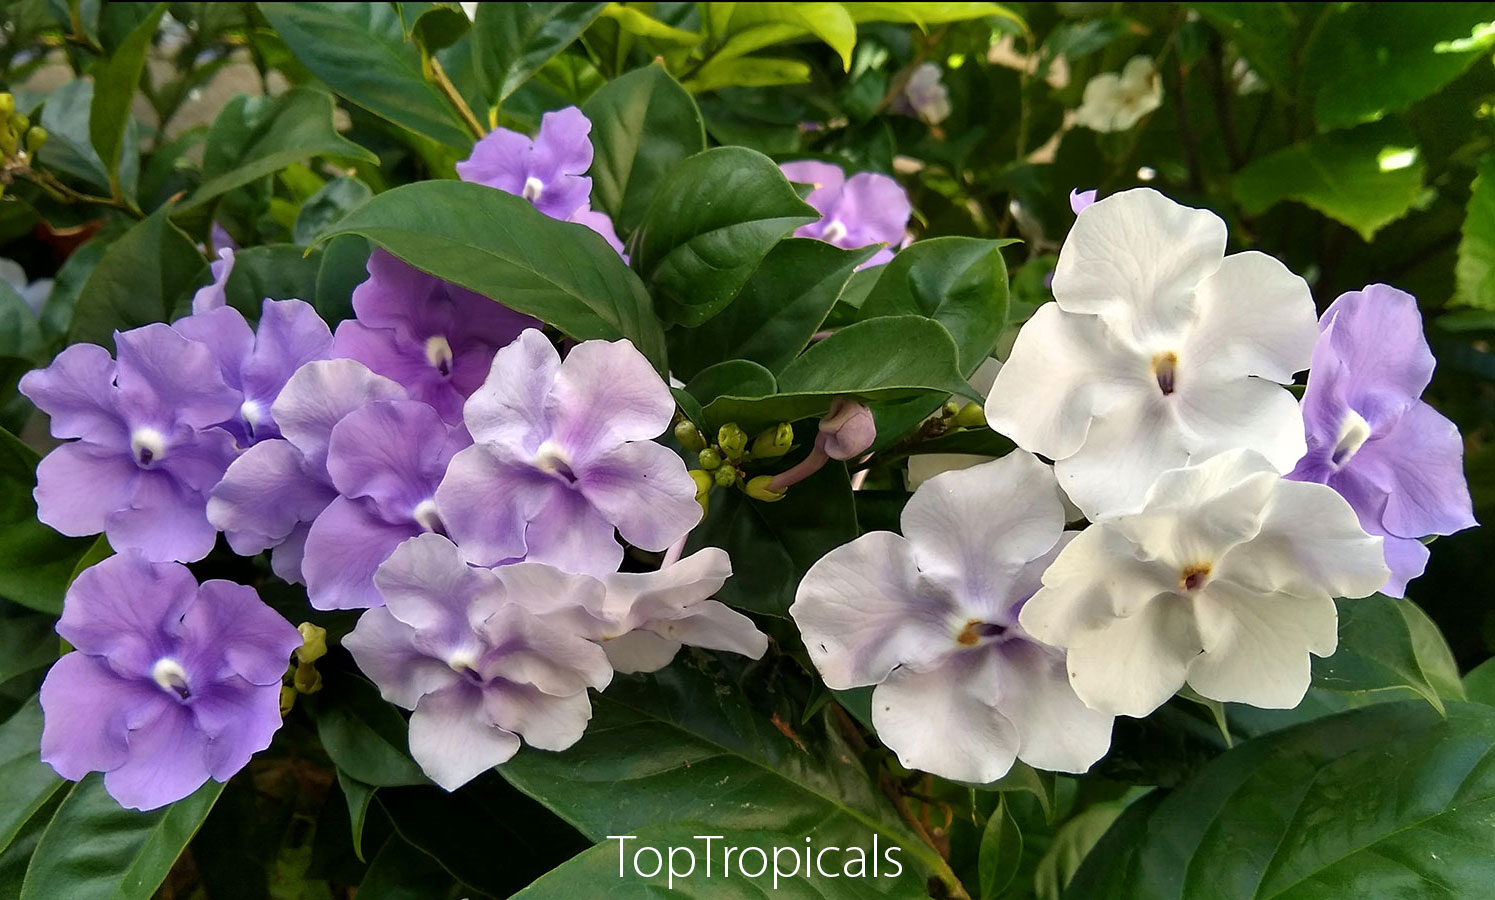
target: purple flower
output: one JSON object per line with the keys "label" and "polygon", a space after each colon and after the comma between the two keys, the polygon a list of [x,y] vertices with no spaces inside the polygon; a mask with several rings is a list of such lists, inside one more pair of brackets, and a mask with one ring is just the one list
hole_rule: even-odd
{"label": "purple flower", "polygon": [[54,437],[81,439],[55,448],[40,464],[35,494],[39,519],[65,535],[82,536],[105,532],[116,550],[139,549],[152,561],[195,561],[209,553],[217,537],[205,514],[207,496],[235,456],[234,441],[227,431],[212,426],[233,416],[240,406],[239,394],[225,383],[209,347],[181,336],[163,323],[115,333],[118,363],[100,346],[79,343],[63,350],[46,369],[31,371],[21,379],[20,390],[50,417]]}
{"label": "purple flower", "polygon": [[675,404],[667,386],[638,351],[628,342],[585,341],[572,349],[563,363],[552,344],[537,330],[525,330],[516,341],[496,354],[488,380],[467,402],[463,416],[476,445],[456,454],[437,492],[437,504],[447,531],[473,563],[488,566],[521,559],[550,563],[568,571],[601,575],[616,571],[624,553],[613,532],[643,549],[662,551],[691,529],[702,517],[693,482],[679,456],[651,440],[670,426]]}
{"label": "purple flower", "polygon": [[247,556],[275,548],[272,564],[276,573],[290,582],[303,582],[302,555],[310,525],[338,495],[328,468],[328,452],[334,427],[350,413],[374,401],[406,399],[405,391],[395,382],[375,374],[356,360],[336,359],[305,364],[290,379],[270,408],[283,438],[262,441],[241,454],[217,483],[207,504],[207,518],[223,531],[235,552]]}
{"label": "purple flower", "polygon": [[1349,500],[1366,532],[1384,537],[1385,560],[1393,575],[1381,591],[1392,596],[1403,597],[1407,582],[1423,573],[1429,553],[1419,538],[1433,534],[1445,535],[1476,525],[1462,463],[1463,444],[1456,426],[1419,398],[1430,381],[1435,363],[1424,335],[1415,297],[1386,285],[1377,284],[1340,296],[1322,316],[1303,405],[1308,451],[1287,478],[1327,484]]}
{"label": "purple flower", "polygon": [[1098,190],[1094,189],[1082,191],[1076,188],[1071,191],[1069,201],[1072,211],[1076,215],[1097,201]]}
{"label": "purple flower", "polygon": [[805,200],[824,216],[820,221],[799,227],[793,234],[802,237],[815,238],[845,249],[851,249],[879,243],[887,245],[859,268],[884,264],[892,258],[895,249],[905,243],[907,223],[913,211],[907,195],[899,184],[889,176],[868,172],[857,173],[848,179],[837,165],[816,161],[803,160],[782,164],[780,168],[790,181],[810,185],[814,188]]}
{"label": "purple flower", "polygon": [[235,250],[231,247],[224,247],[218,250],[218,259],[210,264],[211,282],[198,290],[194,295],[192,303],[192,312],[196,314],[203,313],[226,306],[226,288],[233,269],[235,258]]}
{"label": "purple flower", "polygon": [[[511,758],[522,742],[548,750],[566,749],[581,737],[592,714],[586,688],[604,688],[613,675],[603,649],[565,626],[568,606],[598,599],[545,593],[542,599],[562,616],[559,620],[530,611],[523,604],[531,578],[544,568],[531,563],[495,570],[468,568],[454,544],[439,535],[424,535],[404,542],[380,568],[376,580],[386,605],[365,612],[344,643],[361,669],[379,686],[384,699],[414,712],[410,720],[410,750],[422,769],[441,786],[452,791],[484,771]],[[551,581],[544,588],[570,587]]]}
{"label": "purple flower", "polygon": [[382,250],[375,250],[367,264],[370,277],[353,291],[353,305],[358,319],[341,322],[334,337],[334,356],[355,359],[407,388],[411,397],[434,406],[449,423],[460,423],[463,400],[483,382],[494,352],[512,341],[525,328],[537,325],[534,319],[515,312],[497,302],[415,269]]}
{"label": "purple flower", "polygon": [[383,604],[373,583],[376,570],[403,541],[423,533],[444,531],[433,496],[453,454],[472,442],[463,427],[449,428],[431,406],[414,400],[375,401],[346,415],[330,431],[326,468],[338,496],[316,517],[307,536],[301,568],[312,605],[320,609],[370,608]]}
{"label": "purple flower", "polygon": [[265,300],[257,330],[252,330],[239,311],[224,305],[196,313],[175,322],[173,328],[185,337],[208,345],[216,355],[224,381],[241,394],[242,402],[236,416],[220,425],[232,434],[242,449],[262,440],[281,436],[270,409],[289,378],[306,362],[327,358],[332,350],[332,336],[326,324],[311,306],[299,300]]}
{"label": "purple flower", "polygon": [[40,691],[44,717],[40,756],[64,778],[77,781],[91,771],[103,771],[106,790],[124,807],[150,810],[186,797],[211,778],[222,783],[245,766],[254,753],[267,747],[281,723],[278,692],[291,652],[303,643],[298,630],[261,602],[252,588],[217,579],[198,585],[184,565],[150,562],[136,551],[125,551],[84,571],[68,590],[57,632],[77,649],[54,663]]}

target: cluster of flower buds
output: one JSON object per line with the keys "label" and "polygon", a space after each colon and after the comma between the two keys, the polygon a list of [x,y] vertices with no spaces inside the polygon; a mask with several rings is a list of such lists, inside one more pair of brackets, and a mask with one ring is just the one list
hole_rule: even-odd
{"label": "cluster of flower buds", "polygon": [[[8,169],[14,166],[25,166],[46,141],[48,137],[47,131],[39,126],[34,126],[28,116],[16,111],[15,98],[12,93],[0,93],[0,153],[4,156],[3,168]],[[4,186],[9,182],[9,177],[0,177],[0,194],[3,194]]]}

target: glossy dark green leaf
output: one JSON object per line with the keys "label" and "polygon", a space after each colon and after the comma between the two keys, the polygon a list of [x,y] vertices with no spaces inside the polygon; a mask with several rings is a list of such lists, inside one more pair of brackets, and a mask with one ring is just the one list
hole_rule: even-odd
{"label": "glossy dark green leaf", "polygon": [[64,593],[74,567],[93,542],[93,538],[71,538],[62,536],[36,519],[37,511],[32,492],[36,484],[35,471],[39,455],[8,432],[0,428],[0,595],[30,608],[53,615],[60,615]]}
{"label": "glossy dark green leaf", "polygon": [[405,40],[405,31],[393,4],[368,2],[258,3],[258,8],[298,60],[339,95],[400,126],[448,146],[466,149],[474,139],[439,90],[423,77],[420,53],[414,43]]}
{"label": "glossy dark green leaf", "polygon": [[[427,51],[432,53],[450,46],[462,38],[471,28],[471,21],[456,3],[402,3],[408,34],[414,37]],[[416,11],[412,21],[411,15],[412,8]]]}
{"label": "glossy dark green leaf", "polygon": [[576,339],[629,339],[660,368],[664,361],[663,335],[642,284],[600,236],[583,226],[550,219],[523,199],[485,186],[455,181],[430,181],[407,185],[378,195],[323,234],[323,239],[342,234],[360,234],[417,268],[461,285],[555,326]]}
{"label": "glossy dark green leaf", "polygon": [[978,860],[978,868],[980,883],[980,897],[984,900],[994,900],[1004,893],[1013,880],[1022,861],[1023,847],[1023,837],[1018,825],[1008,809],[1006,799],[1002,798],[988,820],[982,834]]}
{"label": "glossy dark green leaf", "polygon": [[307,698],[315,719],[318,736],[326,752],[340,772],[355,780],[374,787],[426,784],[427,780],[408,752],[408,723],[396,708],[381,698],[376,688],[359,678],[352,676],[328,678],[323,690]]}
{"label": "glossy dark green leaf", "polygon": [[262,313],[264,299],[301,299],[311,302],[316,296],[316,283],[322,261],[322,252],[288,244],[266,244],[236,251],[234,263],[225,291],[228,304],[238,309],[252,322],[257,321]]}
{"label": "glossy dark green leaf", "polygon": [[39,701],[33,697],[0,726],[0,854],[9,847],[31,818],[65,783],[38,755],[43,719]]}
{"label": "glossy dark green leaf", "polygon": [[37,316],[20,294],[8,283],[0,282],[0,356],[26,360],[34,358],[41,349],[43,338]]}
{"label": "glossy dark green leaf", "polygon": [[71,784],[63,782],[65,789],[54,792],[21,826],[7,847],[0,851],[0,897],[19,897],[27,869],[37,845],[56,811],[72,788]]}
{"label": "glossy dark green leaf", "polygon": [[348,808],[351,841],[356,856],[363,861],[363,835],[369,809],[377,789],[350,776],[340,768],[337,772],[337,781]]}
{"label": "glossy dark green leaf", "polygon": [[1463,677],[1463,685],[1469,700],[1495,706],[1495,658],[1478,665]]}
{"label": "glossy dark green leaf", "polygon": [[19,900],[149,900],[202,823],[224,787],[221,783],[210,781],[188,798],[149,813],[124,809],[104,790],[103,776],[93,772],[71,790],[43,834],[31,860]]}
{"label": "glossy dark green leaf", "polygon": [[369,241],[357,235],[343,235],[322,244],[321,262],[317,273],[314,304],[319,314],[334,328],[339,321],[354,317],[351,296],[356,286],[368,278],[366,265],[372,249]]}
{"label": "glossy dark green leaf", "polygon": [[1495,792],[1495,709],[1478,704],[1449,703],[1447,719],[1417,700],[1381,704],[1329,717],[1249,741],[1220,756],[1160,802],[1138,802],[1122,816],[1078,871],[1065,896],[1071,900],[1344,900],[1404,900],[1411,897],[1479,897],[1495,879],[1495,856],[1490,853]]}
{"label": "glossy dark green leaf", "polygon": [[592,123],[593,162],[589,172],[592,179],[594,204],[612,217],[621,235],[630,235],[641,222],[656,189],[674,167],[705,149],[704,125],[694,101],[661,65],[652,65],[624,74],[600,88],[580,107]]}
{"label": "glossy dark green leaf", "polygon": [[716,362],[733,359],[751,360],[773,372],[784,369],[805,347],[824,321],[856,267],[877,252],[875,247],[847,251],[818,240],[791,237],[774,246],[730,306],[698,328],[672,331],[670,359],[676,375],[687,378]]}
{"label": "glossy dark green leaf", "polygon": [[495,106],[503,101],[549,60],[578,38],[605,5],[601,3],[505,3],[480,3],[474,19],[472,49],[483,92]]}
{"label": "glossy dark green leaf", "polygon": [[339,221],[349,212],[361,205],[373,196],[373,192],[364,182],[353,176],[341,176],[330,181],[303,203],[298,213],[293,231],[293,243],[304,246],[312,244],[322,231]]}
{"label": "glossy dark green leaf", "polygon": [[320,91],[307,88],[295,88],[273,98],[241,96],[230,102],[218,116],[208,134],[202,184],[180,207],[189,210],[226,192],[313,156],[326,156],[377,164],[378,158],[369,151],[338,134],[334,126],[332,97]]}
{"label": "glossy dark green leaf", "polygon": [[1034,892],[1038,900],[1061,900],[1064,891],[1088,854],[1124,810],[1123,804],[1116,802],[1103,802],[1089,807],[1065,823],[1055,835],[1052,842],[1039,861],[1034,878]]}
{"label": "glossy dark green leaf", "polygon": [[903,878],[861,882],[862,888],[904,891],[921,886],[930,868],[947,871],[937,855],[910,833],[869,780],[855,756],[823,721],[801,728],[792,739],[752,705],[740,681],[708,655],[686,652],[667,668],[651,676],[619,676],[594,703],[594,717],[580,743],[561,753],[521,753],[499,770],[510,782],[564,817],[595,842],[655,825],[689,823],[704,835],[724,830],[790,832],[800,848],[806,836],[817,846],[870,847],[875,835],[881,847],[901,847]]}
{"label": "glossy dark green leaf", "polygon": [[[84,181],[103,193],[110,192],[110,168],[103,163],[91,141],[90,117],[94,94],[93,81],[75,80],[61,85],[47,95],[40,123],[50,135],[36,157],[46,168],[62,172]],[[136,128],[133,120],[126,120],[126,138],[120,146],[120,154],[114,167],[124,194],[129,197],[134,194],[139,171],[139,150],[134,135]]]}
{"label": "glossy dark green leaf", "polygon": [[195,289],[206,281],[207,263],[193,242],[167,219],[164,208],[137,224],[107,248],[78,295],[69,335],[69,342],[89,342],[112,348],[112,332],[171,319],[174,313],[185,310]]}
{"label": "glossy dark green leaf", "polygon": [[1436,627],[1414,603],[1377,594],[1363,599],[1339,599],[1339,645],[1332,657],[1313,659],[1313,685],[1341,692],[1369,692],[1410,690],[1441,711],[1445,700],[1464,699],[1464,692],[1453,656]]}
{"label": "glossy dark green leaf", "polygon": [[1458,303],[1487,310],[1495,310],[1495,154],[1487,154],[1478,161],[1477,172],[1462,227],[1455,270]]}
{"label": "glossy dark green leaf", "polygon": [[[702,152],[677,165],[659,185],[637,236],[636,264],[654,292],[662,312],[686,326],[700,325],[731,303],[774,244],[801,225],[818,220],[819,214],[803,202],[770,158],[742,147],[723,147]],[[712,202],[702,202],[702,186],[709,186]]]}
{"label": "glossy dark green leaf", "polygon": [[1012,242],[958,237],[944,237],[918,242],[902,250],[886,265],[860,307],[862,317],[914,314],[933,318],[945,327],[957,344],[960,372],[968,374],[989,357],[1006,323],[1008,299],[1007,271],[1000,248]]}
{"label": "glossy dark green leaf", "polygon": [[374,857],[358,888],[358,897],[362,900],[457,900],[469,896],[470,890],[450,875],[432,858],[397,836],[392,836]]}
{"label": "glossy dark green leaf", "polygon": [[166,9],[166,3],[156,4],[151,14],[133,28],[113,52],[94,67],[93,72],[95,89],[91,101],[89,124],[90,139],[99,159],[105,162],[110,185],[115,194],[122,193],[118,175],[121,145],[124,141],[132,103],[145,65],[145,58],[158,24]]}
{"label": "glossy dark green leaf", "polygon": [[90,240],[74,251],[62,265],[54,277],[53,288],[42,308],[39,321],[44,334],[48,339],[61,339],[69,330],[79,295],[88,278],[110,244],[124,234],[130,226],[125,221],[114,221],[106,226]]}
{"label": "glossy dark green leaf", "polygon": [[729,359],[705,368],[693,375],[684,390],[702,404],[707,404],[719,397],[726,396],[767,396],[777,392],[777,383],[772,373],[761,365],[746,359]]}
{"label": "glossy dark green leaf", "polygon": [[59,643],[54,627],[57,618],[49,613],[24,613],[0,618],[0,685],[16,676],[47,666],[57,658]]}

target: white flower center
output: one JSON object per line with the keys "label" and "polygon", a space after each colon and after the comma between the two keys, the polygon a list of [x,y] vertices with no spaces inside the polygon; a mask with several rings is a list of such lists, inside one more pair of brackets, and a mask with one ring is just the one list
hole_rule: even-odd
{"label": "white flower center", "polygon": [[822,240],[830,243],[834,243],[845,238],[848,232],[847,228],[839,219],[832,219],[825,227],[822,232]]}
{"label": "white flower center", "polygon": [[1372,432],[1369,424],[1363,417],[1353,410],[1348,410],[1340,425],[1335,447],[1331,455],[1330,463],[1337,469],[1347,464],[1369,438]]}
{"label": "white flower center", "polygon": [[246,400],[240,407],[240,416],[247,426],[251,436],[264,417],[264,412],[257,402]]}
{"label": "white flower center", "polygon": [[412,519],[427,532],[445,534],[444,526],[437,509],[434,499],[427,499],[420,502],[412,512]]}
{"label": "white flower center", "polygon": [[534,458],[534,465],[542,471],[570,483],[574,483],[577,479],[572,469],[569,458],[563,449],[550,440],[546,440],[538,449]]}
{"label": "white flower center", "polygon": [[473,681],[481,681],[483,676],[477,671],[478,657],[469,650],[465,649],[454,653],[446,660],[448,666],[455,672]]}
{"label": "white flower center", "polygon": [[142,467],[150,467],[164,458],[166,451],[166,439],[159,431],[148,427],[142,427],[132,431],[130,437],[131,452],[138,465]]}
{"label": "white flower center", "polygon": [[453,358],[451,347],[446,337],[441,335],[434,335],[426,340],[424,349],[426,357],[431,366],[435,368],[444,376],[450,375]]}
{"label": "white flower center", "polygon": [[154,664],[151,671],[152,678],[163,690],[173,694],[183,700],[189,699],[191,695],[187,682],[185,671],[177,661],[168,657],[163,657]]}
{"label": "white flower center", "polygon": [[532,203],[537,203],[543,194],[544,190],[544,184],[538,177],[530,176],[526,178],[522,191],[522,197]]}

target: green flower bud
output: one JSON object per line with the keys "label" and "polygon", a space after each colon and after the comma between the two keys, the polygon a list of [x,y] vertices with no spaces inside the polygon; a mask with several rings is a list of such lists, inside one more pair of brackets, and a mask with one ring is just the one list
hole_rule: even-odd
{"label": "green flower bud", "polygon": [[25,140],[25,144],[27,152],[33,154],[37,152],[46,141],[49,135],[44,128],[36,127],[31,129],[26,133]]}
{"label": "green flower bud", "polygon": [[793,438],[793,429],[789,423],[781,423],[759,433],[752,444],[751,453],[753,457],[763,459],[780,457],[791,449]]}
{"label": "green flower bud", "polygon": [[17,139],[15,133],[10,130],[6,127],[0,127],[0,154],[7,158],[15,156],[17,148]]}
{"label": "green flower bud", "polygon": [[289,714],[294,706],[297,695],[297,691],[294,687],[287,685],[283,685],[280,691],[280,712],[283,717]]}
{"label": "green flower bud", "polygon": [[699,451],[698,458],[702,468],[708,470],[716,470],[721,466],[723,461],[720,453],[714,448],[708,447]]}
{"label": "green flower bud", "polygon": [[15,99],[12,93],[0,93],[0,117],[4,117],[8,118],[10,114],[14,112],[15,106]]}
{"label": "green flower bud", "polygon": [[674,436],[688,452],[698,453],[707,447],[706,442],[697,427],[688,420],[682,419],[674,428]]}
{"label": "green flower bud", "polygon": [[986,425],[986,419],[982,405],[974,402],[962,406],[954,417],[953,421],[955,425],[963,427],[981,427]]}
{"label": "green flower bud", "polygon": [[326,655],[327,651],[326,637],[327,633],[325,629],[310,622],[303,622],[297,628],[303,638],[303,644],[296,652],[296,657],[300,663],[312,663]]}
{"label": "green flower bud", "polygon": [[308,663],[303,663],[296,667],[293,677],[293,686],[296,692],[304,694],[310,694],[318,692],[322,687],[322,677],[316,667]]}
{"label": "green flower bud", "polygon": [[715,483],[722,487],[730,487],[736,483],[738,476],[737,470],[731,466],[721,466],[712,473]]}
{"label": "green flower bud", "polygon": [[775,502],[784,498],[787,492],[783,490],[776,491],[771,489],[770,485],[775,476],[763,475],[750,479],[745,488],[745,492],[752,498],[765,502]]}
{"label": "green flower bud", "polygon": [[726,459],[735,463],[742,459],[747,449],[748,439],[746,432],[734,423],[729,423],[720,427],[718,434],[718,444]]}
{"label": "green flower bud", "polygon": [[11,113],[8,118],[8,123],[11,131],[20,136],[31,127],[29,117],[20,113]]}
{"label": "green flower bud", "polygon": [[704,514],[709,511],[709,494],[715,483],[714,475],[704,470],[697,469],[689,471],[689,473],[696,486],[695,499],[701,507]]}
{"label": "green flower bud", "polygon": [[959,405],[953,400],[948,400],[942,406],[940,412],[941,417],[948,419],[952,418],[959,412]]}

